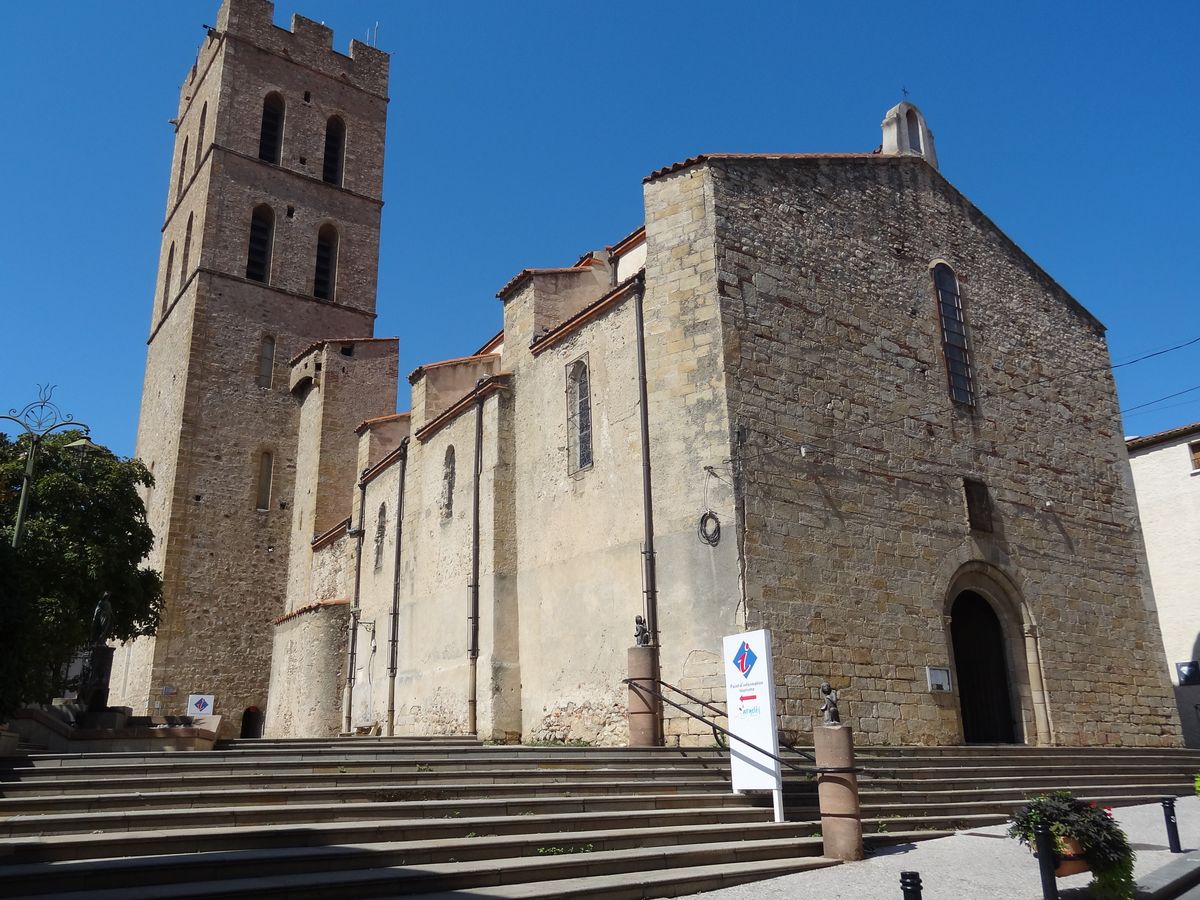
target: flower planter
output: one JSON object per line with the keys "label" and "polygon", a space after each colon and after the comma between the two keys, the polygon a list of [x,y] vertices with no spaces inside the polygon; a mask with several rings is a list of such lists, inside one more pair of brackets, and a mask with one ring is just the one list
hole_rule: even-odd
{"label": "flower planter", "polygon": [[1088,871],[1090,867],[1084,855],[1083,848],[1076,839],[1069,837],[1059,838],[1059,846],[1060,862],[1055,871],[1055,875],[1060,878]]}

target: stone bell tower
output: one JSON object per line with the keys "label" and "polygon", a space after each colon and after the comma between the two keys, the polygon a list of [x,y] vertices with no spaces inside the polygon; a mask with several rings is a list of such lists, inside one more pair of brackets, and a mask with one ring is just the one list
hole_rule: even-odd
{"label": "stone bell tower", "polygon": [[151,320],[136,453],[156,476],[146,505],[157,540],[149,562],[164,574],[165,606],[157,636],[120,647],[111,681],[112,702],[153,714],[183,714],[188,693],[214,694],[223,733],[236,733],[244,709],[266,709],[272,640],[270,621],[284,606],[298,418],[288,383],[288,361],[318,339],[371,337],[374,323],[389,55],[353,40],[347,56],[333,50],[331,29],[297,14],[287,30],[273,24],[273,4],[264,0],[225,0],[182,86]]}

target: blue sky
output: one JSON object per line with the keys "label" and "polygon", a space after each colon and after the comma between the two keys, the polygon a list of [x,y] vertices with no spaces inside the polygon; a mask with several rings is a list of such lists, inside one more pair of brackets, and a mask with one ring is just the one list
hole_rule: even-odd
{"label": "blue sky", "polygon": [[[704,151],[869,151],[879,143],[879,121],[906,85],[934,130],[943,173],[1107,326],[1115,363],[1200,336],[1192,269],[1198,257],[1197,91],[1200,3],[824,3],[416,3],[379,0],[278,0],[275,21],[286,26],[293,10],[331,25],[338,50],[379,22],[378,42],[393,58],[377,334],[401,336],[401,369],[474,350],[501,324],[495,290],[523,266],[568,264],[641,224],[641,177],[659,166]],[[6,46],[0,65],[7,91],[0,168],[7,178],[0,232],[5,362],[0,407],[21,406],[44,381],[58,384],[56,398],[119,454],[133,453],[145,352],[178,89],[219,0],[109,3],[69,1],[5,6]],[[1117,372],[1125,408],[1200,385],[1200,344]],[[1124,431],[1140,435],[1200,419],[1200,390],[1128,415]]]}

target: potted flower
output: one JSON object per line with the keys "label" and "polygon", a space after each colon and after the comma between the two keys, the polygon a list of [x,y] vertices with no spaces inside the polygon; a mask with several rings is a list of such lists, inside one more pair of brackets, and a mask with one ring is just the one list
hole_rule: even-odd
{"label": "potted flower", "polygon": [[1008,834],[1036,852],[1035,826],[1044,821],[1055,841],[1060,864],[1055,874],[1062,877],[1091,869],[1094,877],[1091,887],[1093,896],[1101,900],[1126,900],[1133,897],[1134,885],[1133,874],[1134,854],[1124,833],[1108,813],[1094,804],[1074,798],[1069,791],[1058,791],[1033,798],[1016,813]]}

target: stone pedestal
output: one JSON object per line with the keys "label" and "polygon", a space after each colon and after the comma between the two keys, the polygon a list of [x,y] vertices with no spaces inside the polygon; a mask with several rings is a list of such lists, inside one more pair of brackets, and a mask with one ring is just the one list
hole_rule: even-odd
{"label": "stone pedestal", "polygon": [[[649,646],[635,646],[628,649],[628,676],[631,680],[628,693],[629,747],[651,747],[661,745],[660,726],[658,712],[658,703],[650,691],[658,687],[655,681],[657,648]],[[639,685],[644,686],[642,690],[637,689]]]}
{"label": "stone pedestal", "polygon": [[[851,771],[818,773],[818,792],[824,856],[847,861],[863,860],[864,854],[857,774]],[[813,734],[817,768],[850,769],[856,766],[851,727],[844,725],[815,726]]]}

